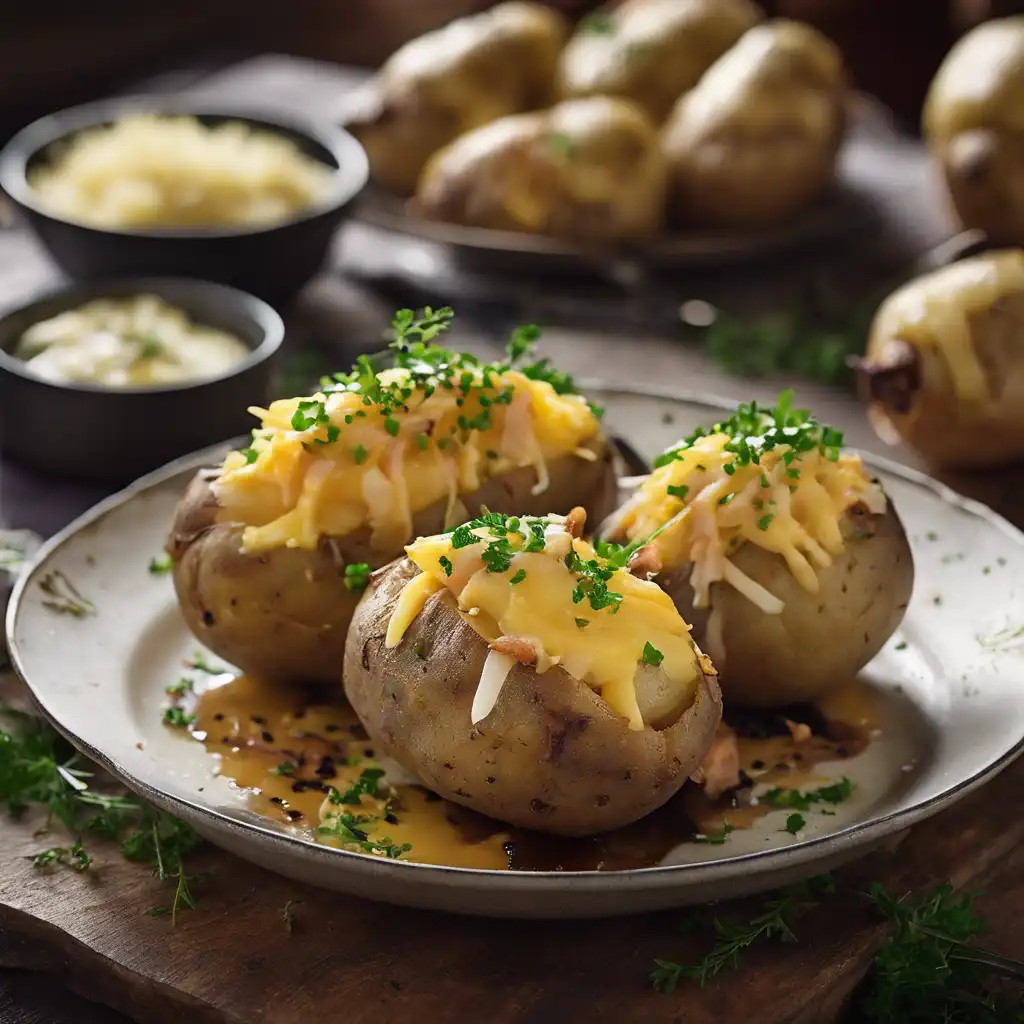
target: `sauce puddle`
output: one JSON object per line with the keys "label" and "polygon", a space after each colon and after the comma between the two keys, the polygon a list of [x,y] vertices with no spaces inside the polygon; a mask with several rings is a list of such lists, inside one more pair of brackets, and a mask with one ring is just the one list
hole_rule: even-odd
{"label": "sauce puddle", "polygon": [[[342,837],[320,834],[318,840],[352,848],[353,835],[380,852],[422,863],[460,867],[533,871],[616,870],[655,866],[679,843],[750,826],[775,807],[751,801],[755,784],[793,789],[830,781],[816,772],[817,765],[858,756],[881,729],[882,699],[859,681],[833,693],[817,706],[808,705],[770,713],[730,712],[725,717],[738,736],[742,785],[712,802],[698,786],[689,783],[668,803],[639,822],[593,838],[562,838],[515,828],[449,802],[417,785],[398,784],[377,796],[374,779],[377,762],[366,732],[339,693],[266,684],[252,677],[211,676],[206,690],[198,690],[191,732],[219,761],[219,774],[247,793],[252,809],[263,816],[316,835],[324,811],[344,817],[354,831],[342,829]],[[810,726],[810,735],[792,725]]]}

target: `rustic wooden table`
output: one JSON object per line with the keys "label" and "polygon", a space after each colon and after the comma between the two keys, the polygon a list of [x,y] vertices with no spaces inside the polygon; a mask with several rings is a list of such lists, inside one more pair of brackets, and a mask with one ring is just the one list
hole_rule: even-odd
{"label": "rustic wooden table", "polygon": [[[206,858],[218,885],[205,908],[169,934],[163,921],[139,925],[139,907],[154,901],[150,883],[114,861],[103,869],[118,893],[105,911],[105,892],[71,876],[36,878],[24,867],[27,839],[3,821],[0,836],[0,966],[0,1022],[7,1024],[113,1024],[127,1018],[77,998],[65,988],[117,1005],[141,1022],[178,1020],[187,1010],[196,1020],[292,1022],[323,1006],[284,991],[286,977],[267,966],[277,956],[310,986],[327,976],[331,993],[352,1021],[459,1020],[484,1013],[498,1021],[613,1020],[746,1020],[762,1022],[835,1020],[883,933],[852,895],[808,921],[804,945],[755,954],[740,986],[721,985],[699,993],[656,998],[645,990],[643,977],[654,955],[687,955],[672,915],[572,928],[529,928],[415,914],[314,893],[299,894],[328,918],[329,949],[299,929],[286,948],[273,920],[298,888],[217,854]],[[460,316],[454,344],[495,352],[511,324],[525,319],[558,324],[545,333],[545,352],[577,375],[680,388],[736,399],[771,398],[786,384],[859,447],[880,449],[852,395],[803,381],[728,377],[673,334],[678,303],[696,296],[749,312],[786,307],[811,276],[840,287],[861,287],[951,234],[935,182],[918,145],[874,121],[860,127],[846,158],[848,171],[876,206],[876,220],[844,244],[759,265],[683,275],[634,294],[580,281],[489,281],[450,263],[442,252],[354,224],[340,237],[334,265],[287,312],[293,339],[316,352],[322,368],[346,364],[357,352],[375,349],[392,305],[451,300]],[[1020,868],[1024,823],[999,809],[1020,806],[1024,772],[1012,769],[979,796],[914,831],[896,853],[877,854],[847,875],[853,886],[877,877],[904,891],[952,878],[958,885],[989,883],[990,947],[1024,958],[1024,938],[1018,926],[1024,899]],[[165,84],[330,112],[336,110],[354,77],[329,66],[264,57],[211,77],[182,73]],[[102,494],[40,478],[0,464],[0,525],[53,532]],[[53,280],[56,272],[27,236],[12,228],[0,233],[0,308]],[[1024,524],[1024,501],[1016,474],[951,481]],[[197,947],[223,946],[229,955],[196,962]],[[352,921],[355,941],[336,922]],[[316,972],[300,959],[315,956]]]}

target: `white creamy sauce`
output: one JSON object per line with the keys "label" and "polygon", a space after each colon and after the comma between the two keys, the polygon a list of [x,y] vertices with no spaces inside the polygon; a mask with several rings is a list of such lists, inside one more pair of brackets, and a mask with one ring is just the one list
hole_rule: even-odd
{"label": "white creamy sauce", "polygon": [[36,376],[57,383],[93,383],[113,388],[171,384],[217,376],[244,360],[251,351],[238,337],[191,321],[185,313],[151,294],[122,299],[100,299],[32,325],[22,336],[14,352]]}

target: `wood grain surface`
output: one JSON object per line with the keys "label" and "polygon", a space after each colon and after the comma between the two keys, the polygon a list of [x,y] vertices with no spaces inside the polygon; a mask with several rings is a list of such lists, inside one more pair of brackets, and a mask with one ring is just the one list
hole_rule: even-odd
{"label": "wood grain surface", "polygon": [[[858,894],[877,878],[899,894],[948,880],[965,888],[989,887],[985,906],[994,928],[986,943],[1001,953],[1024,958],[1022,821],[1016,810],[1024,796],[1024,765],[1017,765],[951,811],[917,828],[893,850],[874,855],[841,874],[844,891],[800,921],[798,946],[768,946],[750,955],[741,972],[705,989],[656,996],[646,980],[656,955],[683,961],[700,955],[702,941],[680,935],[680,914],[671,913],[583,925],[481,921],[391,908],[304,888],[210,849],[197,856],[199,911],[183,913],[176,925],[144,913],[169,897],[144,870],[97,844],[95,873],[37,872],[28,857],[56,840],[35,834],[37,820],[15,824],[0,816],[0,966],[15,971],[0,982],[0,1023],[11,1024],[112,1024],[116,1018],[60,995],[62,985],[147,1024],[186,1020],[222,1024],[293,1024],[319,1018],[379,1024],[487,1019],[499,1024],[545,1024],[550,1021],[815,1023],[839,1020],[884,933]],[[883,207],[883,222],[870,248],[812,255],[795,262],[677,281],[679,301],[697,294],[758,310],[789,301],[812,264],[841,281],[876,271],[886,254],[917,252],[949,233],[927,166],[912,144],[887,136],[857,152],[858,166]],[[338,260],[350,276],[324,275],[288,314],[294,343],[308,339],[336,365],[378,345],[389,302],[410,303],[410,245],[356,226],[341,241]],[[771,399],[788,380],[728,378],[669,333],[607,331],[555,329],[545,336],[545,351],[570,372],[661,387],[674,386],[736,399]],[[98,497],[0,465],[0,524],[53,531]],[[24,235],[0,234],[0,307],[53,278],[53,269]],[[797,401],[812,405],[858,446],[879,449],[853,396],[796,381]],[[1024,518],[1024,482],[1017,473],[957,479],[952,484],[1020,521]],[[493,355],[508,324],[486,302],[466,303],[453,344]],[[295,83],[321,81],[325,106],[338,87],[325,82],[320,64],[287,72],[263,62],[261,97],[310,95]],[[555,286],[524,296],[513,315],[526,316],[561,298]],[[462,273],[435,261],[435,288],[453,286]],[[227,80],[234,90],[253,85],[252,68]],[[370,288],[374,280],[394,285],[383,302]],[[286,930],[282,908],[294,904],[294,929]],[[748,913],[750,904],[722,912]]]}
{"label": "wood grain surface", "polygon": [[[115,847],[92,843],[95,867],[84,875],[62,868],[40,872],[32,866],[31,855],[54,842],[36,818],[5,825],[0,837],[0,965],[53,972],[70,988],[147,1024],[171,1024],[186,1018],[199,1024],[294,1024],[343,1014],[349,1024],[405,1024],[410,1020],[447,1021],[489,1020],[497,1024],[575,1020],[710,1023],[745,1020],[751,1024],[824,1024],[840,1020],[886,929],[870,914],[862,893],[877,879],[898,896],[949,880],[957,888],[978,889],[999,876],[1000,953],[1024,958],[1024,938],[1003,901],[1024,905],[1024,887],[1018,879],[1024,858],[1024,817],[1005,812],[1024,803],[1024,764],[1018,763],[971,797],[837,875],[841,890],[798,920],[799,945],[766,945],[752,952],[739,970],[702,989],[689,987],[667,996],[652,991],[647,977],[657,956],[687,962],[700,956],[708,935],[680,935],[680,912],[584,923],[479,920],[396,908],[311,889],[207,848],[193,858],[200,909],[180,912],[176,924],[145,912],[169,896],[144,870],[123,860]],[[757,901],[743,901],[720,912],[748,918]],[[293,927],[286,927],[285,904],[292,904]]]}

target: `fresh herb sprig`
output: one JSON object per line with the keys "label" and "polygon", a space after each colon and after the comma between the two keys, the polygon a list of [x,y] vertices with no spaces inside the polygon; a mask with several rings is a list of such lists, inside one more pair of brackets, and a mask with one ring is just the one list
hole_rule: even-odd
{"label": "fresh herb sprig", "polygon": [[835,883],[830,875],[816,877],[766,900],[753,918],[746,922],[716,917],[711,922],[716,939],[715,945],[699,962],[684,965],[667,959],[655,959],[655,969],[650,976],[653,987],[659,992],[673,992],[683,982],[688,981],[703,987],[721,972],[738,967],[744,953],[753,945],[773,939],[785,942],[797,942],[792,926],[796,918],[814,902],[835,891]]}
{"label": "fresh herb sprig", "polygon": [[679,459],[701,439],[714,434],[726,434],[730,438],[723,448],[734,457],[724,465],[726,473],[735,472],[735,466],[759,465],[764,454],[780,447],[786,448],[781,459],[788,466],[806,452],[817,451],[832,461],[838,459],[844,439],[841,431],[822,424],[805,409],[793,408],[793,391],[785,390],[774,407],[764,407],[755,402],[740,404],[728,418],[709,427],[699,427],[683,441],[662,453],[653,461],[656,469]]}
{"label": "fresh herb sprig", "polygon": [[[529,379],[549,383],[558,394],[576,394],[573,378],[555,367],[548,358],[535,358],[534,351],[541,333],[536,325],[524,325],[513,331],[506,348],[506,359],[485,364],[473,355],[447,349],[436,342],[450,327],[455,312],[450,307],[397,310],[390,329],[391,366],[405,373],[381,378],[382,366],[368,355],[360,356],[350,371],[322,377],[319,393],[298,403],[290,424],[297,431],[311,431],[306,448],[314,452],[313,445],[331,445],[340,439],[341,428],[327,412],[327,397],[340,392],[360,395],[363,407],[345,415],[345,423],[379,416],[387,433],[396,437],[401,429],[400,416],[441,388],[455,395],[460,412],[449,436],[433,439],[440,445],[463,439],[474,431],[485,431],[492,426],[492,408],[511,403],[515,389],[501,376],[513,368]],[[251,445],[241,451],[250,464],[260,456],[256,441],[261,431],[255,431]],[[423,451],[432,439],[426,433],[417,436],[417,443]],[[364,461],[368,453],[358,445],[353,454],[357,463]],[[599,407],[591,406],[596,416],[601,414]]]}
{"label": "fresh herb sprig", "polygon": [[64,864],[84,872],[93,862],[85,847],[84,837],[91,834],[118,841],[125,858],[149,865],[160,882],[173,882],[176,890],[169,910],[173,920],[182,907],[196,907],[184,859],[203,841],[188,825],[134,797],[107,793],[91,787],[89,780],[93,777],[76,752],[50,727],[31,716],[0,708],[5,717],[18,720],[17,733],[0,729],[0,805],[17,817],[36,805],[46,810],[49,819],[63,825],[76,839],[71,847],[55,846],[33,857],[38,868]]}

